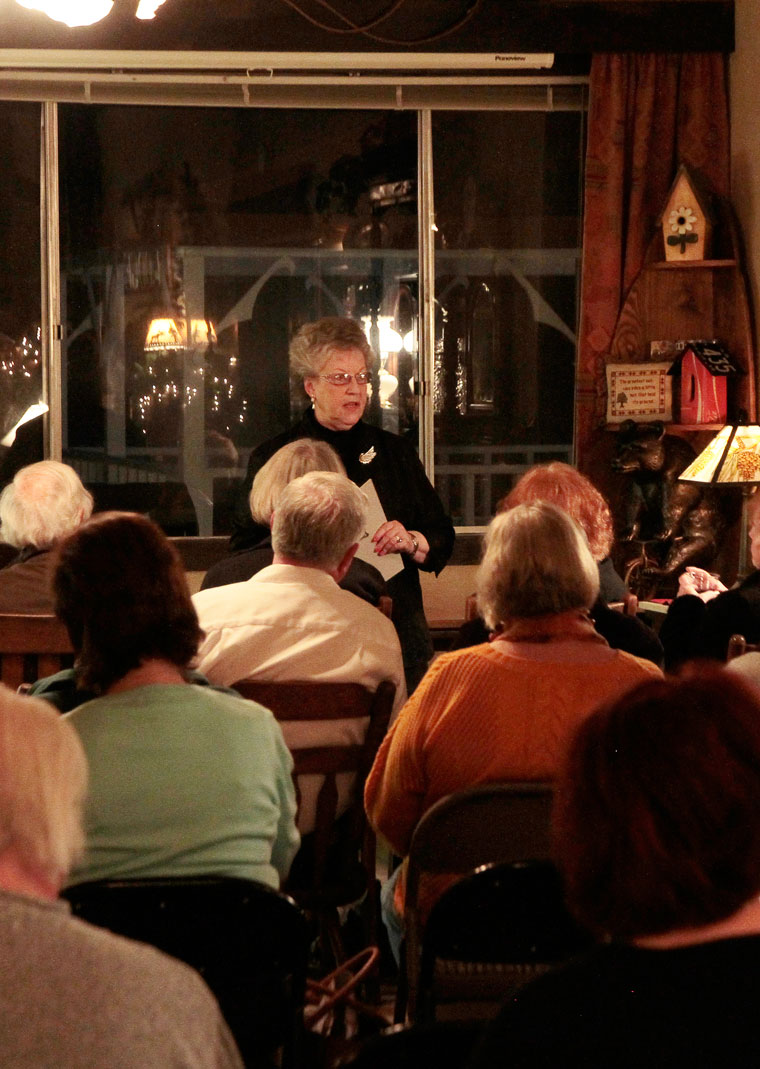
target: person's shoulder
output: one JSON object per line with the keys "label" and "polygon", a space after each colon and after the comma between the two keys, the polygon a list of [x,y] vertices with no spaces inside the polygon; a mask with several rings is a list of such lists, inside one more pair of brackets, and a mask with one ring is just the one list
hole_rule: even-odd
{"label": "person's shoulder", "polygon": [[270,563],[272,558],[271,544],[267,550],[259,546],[248,549],[240,550],[212,564],[207,571],[202,581],[201,590],[205,590],[217,587],[245,581],[253,575],[256,571]]}
{"label": "person's shoulder", "polygon": [[743,678],[756,687],[760,687],[760,652],[755,651],[751,651],[736,657],[725,665],[726,670]]}
{"label": "person's shoulder", "polygon": [[117,989],[131,981],[136,989],[142,989],[151,977],[163,984],[169,976],[174,983],[209,994],[192,969],[154,948],[123,937],[73,916],[65,903],[44,901],[3,892],[0,896],[0,918],[4,929],[25,933],[32,946],[39,947],[49,943],[59,958],[67,956],[75,962],[80,975],[85,971],[92,981],[102,971],[102,980]]}
{"label": "person's shoulder", "polygon": [[661,678],[663,674],[662,669],[652,661],[643,657],[633,654],[621,649],[614,649],[615,661],[618,667],[633,677],[648,677]]}
{"label": "person's shoulder", "polygon": [[488,672],[493,668],[497,670],[509,665],[509,660],[501,655],[492,643],[486,642],[442,653],[434,659],[423,678],[423,682],[430,686],[441,680],[458,680],[465,682],[472,676],[484,671]]}
{"label": "person's shoulder", "polygon": [[[208,1043],[215,1045],[225,1031],[218,1005],[205,983],[194,969],[152,946],[128,939],[68,915],[59,932],[75,966],[76,976],[86,976],[86,984],[98,986],[101,998],[111,992],[118,1002],[121,1014],[132,1018],[136,1031],[144,1033],[143,1020],[164,1022],[157,1036],[157,1049],[167,1049],[172,1036],[191,1035],[199,1050]],[[128,1022],[122,1018],[122,1025],[128,1029]],[[144,1034],[139,1041],[144,1046]]]}
{"label": "person's shoulder", "polygon": [[396,635],[395,629],[390,619],[375,605],[353,590],[339,587],[334,591],[331,586],[325,593],[329,595],[329,599],[338,611],[344,615],[348,621],[355,625],[365,628],[370,635],[376,631],[378,636]]}
{"label": "person's shoulder", "polygon": [[191,599],[199,616],[203,613],[210,615],[219,609],[223,613],[232,606],[245,601],[247,588],[252,579],[233,582],[229,582],[221,585],[211,586],[196,592]]}
{"label": "person's shoulder", "polygon": [[269,727],[275,722],[272,712],[264,706],[253,700],[245,698],[231,688],[221,688],[191,683],[191,699],[198,708],[207,709],[217,715],[223,714],[228,717],[237,718],[246,723],[254,722],[259,725],[265,725]]}

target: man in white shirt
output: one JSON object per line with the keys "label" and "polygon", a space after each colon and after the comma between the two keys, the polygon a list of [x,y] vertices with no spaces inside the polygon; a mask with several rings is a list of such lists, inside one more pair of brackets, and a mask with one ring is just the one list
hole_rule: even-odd
{"label": "man in white shirt", "polygon": [[[355,682],[374,690],[382,679],[390,679],[396,686],[394,716],[406,698],[401,648],[392,622],[375,607],[337,586],[349,567],[365,531],[366,501],[363,492],[342,474],[313,471],[290,482],[276,502],[272,526],[274,562],[247,581],[200,591],[193,599],[205,637],[200,647],[198,668],[212,683],[229,686],[241,680]],[[348,721],[300,722],[282,724],[285,740],[291,749],[314,745],[346,744],[360,741]],[[298,825],[302,833],[310,830],[303,803]]]}

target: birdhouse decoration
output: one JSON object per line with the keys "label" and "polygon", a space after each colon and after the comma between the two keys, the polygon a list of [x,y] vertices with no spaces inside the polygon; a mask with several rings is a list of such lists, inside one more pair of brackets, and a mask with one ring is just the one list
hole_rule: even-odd
{"label": "birdhouse decoration", "polygon": [[737,373],[737,369],[727,351],[717,343],[697,341],[688,342],[682,353],[674,363],[669,373],[675,375],[680,371],[680,422],[684,424],[700,424],[725,423],[727,413],[727,380],[729,375]]}
{"label": "birdhouse decoration", "polygon": [[666,261],[684,261],[703,260],[708,258],[714,219],[710,210],[708,197],[699,178],[684,165],[680,165],[660,220],[663,234]]}

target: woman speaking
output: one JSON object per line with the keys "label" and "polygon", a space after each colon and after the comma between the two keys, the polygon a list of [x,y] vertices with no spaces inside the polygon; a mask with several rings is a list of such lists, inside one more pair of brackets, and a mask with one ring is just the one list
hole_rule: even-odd
{"label": "woman speaking", "polygon": [[404,569],[388,581],[388,591],[393,600],[392,618],[401,642],[408,690],[412,691],[424,673],[432,655],[432,645],[425,620],[418,569],[440,573],[450,557],[454,540],[454,529],[412,446],[403,438],[363,422],[371,373],[376,358],[359,323],[344,317],[329,317],[303,325],[293,338],[289,349],[291,377],[302,383],[312,405],[299,422],[285,432],[253,450],[236,508],[231,548],[247,548],[265,533],[252,522],[247,500],[255,474],[282,445],[300,438],[314,438],[328,443],[338,452],[349,478],[360,486],[371,479],[387,519],[371,535],[376,555],[400,554]]}

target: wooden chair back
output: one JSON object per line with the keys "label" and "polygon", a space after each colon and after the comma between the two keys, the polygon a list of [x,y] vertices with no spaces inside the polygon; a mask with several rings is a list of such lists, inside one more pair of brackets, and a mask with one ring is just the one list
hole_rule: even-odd
{"label": "wooden chair back", "polygon": [[64,893],[76,916],[121,935],[150,944],[196,968],[211,988],[238,1044],[246,1066],[298,1065],[310,934],[306,918],[289,897],[255,881],[225,877],[198,876],[94,881],[69,887]]}
{"label": "wooden chair back", "polygon": [[756,652],[760,651],[760,644],[749,643],[743,635],[739,634],[735,634],[730,637],[728,645],[726,661],[729,662],[735,658],[750,652]]}
{"label": "wooden chair back", "polygon": [[55,673],[73,664],[73,649],[64,625],[53,615],[31,615],[2,613],[0,617],[0,681],[16,691],[21,685]]}
{"label": "wooden chair back", "polygon": [[393,599],[387,595],[380,595],[377,608],[389,619],[392,617]]}
{"label": "wooden chair back", "polygon": [[422,817],[413,834],[407,865],[405,900],[405,983],[400,983],[397,1020],[402,1019],[406,1000],[410,1016],[414,1019],[419,981],[424,918],[420,910],[419,894],[421,877],[426,874],[461,876],[484,864],[514,862],[530,859],[549,859],[551,855],[550,826],[553,785],[545,783],[521,782],[502,782],[482,785],[456,792],[440,800]]}
{"label": "wooden chair back", "polygon": [[636,617],[639,608],[638,597],[633,593],[627,592],[621,601],[610,602],[608,607],[624,615]]}
{"label": "wooden chair back", "polygon": [[[286,889],[304,907],[318,912],[349,903],[368,891],[368,934],[372,942],[376,941],[378,920],[375,907],[376,838],[366,819],[363,802],[364,785],[381,742],[387,731],[396,690],[392,681],[382,681],[374,692],[358,684],[302,681],[288,682],[269,682],[249,680],[236,683],[235,688],[242,696],[256,701],[270,709],[279,721],[368,720],[368,726],[362,744],[318,746],[292,750],[296,793],[300,803],[299,778],[308,775],[324,776],[317,795],[315,828],[309,839],[308,885],[296,885],[305,870],[296,857]],[[352,773],[354,777],[349,809],[337,819],[338,793],[336,778],[339,773]]]}

